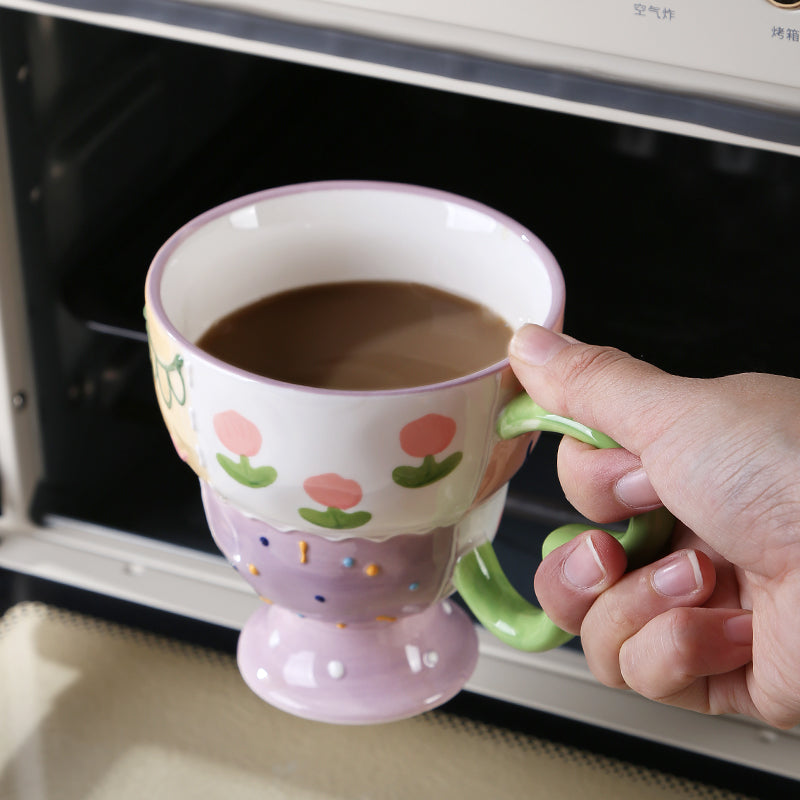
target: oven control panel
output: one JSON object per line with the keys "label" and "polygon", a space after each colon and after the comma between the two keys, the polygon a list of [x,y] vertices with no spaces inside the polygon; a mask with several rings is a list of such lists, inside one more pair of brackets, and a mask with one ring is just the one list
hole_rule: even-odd
{"label": "oven control panel", "polygon": [[728,97],[800,106],[800,2],[771,0],[542,0],[493,0],[489,2],[464,2],[460,0],[336,0],[332,4],[388,17],[384,22],[395,35],[450,40],[457,48],[529,64],[595,71],[645,84],[713,92]]}
{"label": "oven control panel", "polygon": [[112,0],[0,0],[0,6],[41,14],[47,14],[295,61],[553,109],[725,140],[778,148],[800,156],[800,0],[421,0],[149,0],[145,3],[118,4]]}
{"label": "oven control panel", "polygon": [[376,37],[448,50],[523,65],[590,74],[608,79],[790,110],[800,110],[800,2],[794,0],[560,0],[497,0],[474,2],[459,0],[189,0],[196,5],[224,5],[243,10]]}
{"label": "oven control panel", "polygon": [[587,74],[604,79],[795,111],[800,109],[800,0],[475,0],[206,0],[184,0],[120,5],[110,0],[74,0],[44,3],[34,0],[0,0],[0,6],[89,20],[101,24],[147,30],[161,26],[177,32],[197,28],[198,11],[217,15],[200,26],[209,37],[235,30],[235,37],[248,36],[247,18],[302,25],[324,32],[345,33],[385,42],[417,46],[523,66]]}

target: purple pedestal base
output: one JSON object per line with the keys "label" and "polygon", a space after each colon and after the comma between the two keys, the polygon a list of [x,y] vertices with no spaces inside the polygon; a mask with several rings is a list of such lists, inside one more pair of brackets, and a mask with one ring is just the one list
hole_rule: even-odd
{"label": "purple pedestal base", "polygon": [[445,599],[416,614],[404,617],[342,626],[298,615],[277,605],[265,605],[257,610],[244,626],[238,643],[238,664],[243,677],[253,691],[270,704],[295,715],[313,720],[343,724],[381,723],[406,718],[438,706],[454,696],[472,675],[477,659],[477,637],[471,622],[461,608]]}

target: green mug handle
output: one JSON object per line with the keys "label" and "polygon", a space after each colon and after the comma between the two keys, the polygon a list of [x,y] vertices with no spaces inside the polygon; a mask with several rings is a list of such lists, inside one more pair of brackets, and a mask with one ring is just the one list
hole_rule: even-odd
{"label": "green mug handle", "polygon": [[[574,637],[556,626],[541,608],[528,602],[512,586],[502,570],[491,542],[486,542],[460,558],[456,566],[453,579],[455,587],[478,620],[500,640],[520,650],[538,652],[558,647]],[[527,432],[542,431],[566,434],[598,448],[612,448],[620,446],[606,435],[565,417],[549,413],[525,394],[520,394],[501,413],[496,430],[502,439],[509,439]],[[662,552],[672,532],[674,519],[666,509],[660,508],[630,519],[625,532],[607,531],[621,542],[628,557],[628,569],[650,563]],[[586,531],[597,527],[579,523],[562,526],[550,533],[543,543],[542,557]]]}

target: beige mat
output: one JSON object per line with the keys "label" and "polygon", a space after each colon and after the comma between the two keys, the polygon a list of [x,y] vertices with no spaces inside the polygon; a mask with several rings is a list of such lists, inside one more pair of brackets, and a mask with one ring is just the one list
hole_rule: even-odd
{"label": "beige mat", "polygon": [[296,719],[261,702],[243,685],[232,657],[36,603],[23,603],[12,608],[0,622],[0,799],[9,800],[137,800],[222,798],[233,800],[289,798],[293,800],[427,798],[469,800],[540,798],[732,798],[741,796],[543,740],[468,721],[440,711],[402,722],[372,727],[339,727]]}

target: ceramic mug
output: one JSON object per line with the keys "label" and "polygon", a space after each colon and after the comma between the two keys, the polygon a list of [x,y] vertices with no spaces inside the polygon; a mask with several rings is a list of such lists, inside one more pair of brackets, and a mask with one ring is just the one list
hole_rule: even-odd
{"label": "ceramic mug", "polygon": [[[446,598],[456,587],[479,619],[504,641],[524,649],[547,649],[569,639],[538,608],[523,601],[505,579],[490,546],[502,513],[507,485],[541,429],[566,432],[599,446],[615,446],[607,437],[543,410],[522,392],[505,358],[476,373],[438,384],[386,391],[337,391],[297,386],[250,374],[202,352],[194,343],[214,321],[260,297],[311,284],[364,280],[412,281],[443,289],[487,305],[514,329],[531,321],[560,331],[564,308],[564,282],[555,258],[536,236],[511,219],[483,205],[451,194],[414,186],[368,182],[322,182],[279,188],[236,199],[189,222],[160,248],[147,275],[145,311],[157,399],[177,452],[199,476],[209,524],[220,549],[266,602],[243,628],[237,658],[247,683],[270,703],[302,716],[336,722],[373,722],[405,717],[448,700],[468,679],[477,658],[476,638],[469,618]],[[626,548],[651,557],[669,531],[661,512],[638,519],[622,538]],[[565,528],[554,534],[548,547],[577,534],[578,528]]]}

